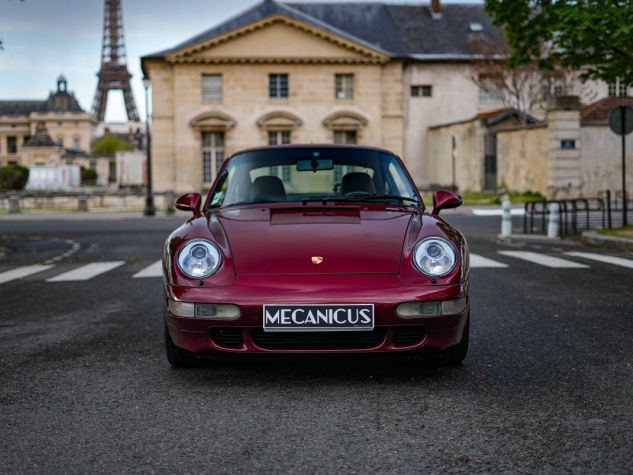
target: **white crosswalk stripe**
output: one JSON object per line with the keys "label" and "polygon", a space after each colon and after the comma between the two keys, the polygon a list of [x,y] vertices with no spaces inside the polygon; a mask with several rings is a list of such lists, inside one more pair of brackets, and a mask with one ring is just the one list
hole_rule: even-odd
{"label": "white crosswalk stripe", "polygon": [[91,263],[48,279],[47,282],[79,281],[85,281],[111,270],[124,264],[126,261],[113,261],[109,262],[103,262]]}
{"label": "white crosswalk stripe", "polygon": [[588,268],[590,266],[572,261],[538,253],[525,251],[498,251],[499,254],[527,261],[550,268]]}
{"label": "white crosswalk stripe", "polygon": [[566,252],[565,254],[569,256],[583,258],[596,261],[615,265],[629,268],[633,269],[633,260],[607,255],[593,253],[579,252]]}
{"label": "white crosswalk stripe", "polygon": [[162,260],[157,261],[133,275],[133,278],[141,278],[158,277],[162,277]]}
{"label": "white crosswalk stripe", "polygon": [[0,284],[8,282],[14,280],[23,278],[49,269],[55,266],[51,265],[30,265],[13,269],[0,273]]}
{"label": "white crosswalk stripe", "polygon": [[470,256],[470,268],[507,268],[508,266],[507,264],[475,254],[471,253]]}

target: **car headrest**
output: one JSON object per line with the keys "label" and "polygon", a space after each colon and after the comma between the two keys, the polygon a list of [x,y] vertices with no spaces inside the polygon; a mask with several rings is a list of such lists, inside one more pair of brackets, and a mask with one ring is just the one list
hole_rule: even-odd
{"label": "car headrest", "polygon": [[286,201],[287,198],[285,188],[281,179],[275,176],[260,176],[255,179],[251,186],[250,195],[250,202],[271,202]]}
{"label": "car headrest", "polygon": [[372,194],[375,194],[376,190],[371,177],[367,174],[363,172],[350,172],[343,176],[340,188],[340,193],[344,195],[351,192],[364,192]]}

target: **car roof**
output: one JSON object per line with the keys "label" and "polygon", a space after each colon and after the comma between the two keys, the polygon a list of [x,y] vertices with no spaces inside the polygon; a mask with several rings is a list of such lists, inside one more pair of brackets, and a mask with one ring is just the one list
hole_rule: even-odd
{"label": "car roof", "polygon": [[373,146],[353,144],[354,145],[346,144],[339,144],[325,143],[321,144],[309,143],[295,143],[297,144],[275,145],[260,146],[244,149],[234,153],[230,158],[244,153],[257,151],[283,149],[306,148],[320,148],[343,149],[358,150],[377,151],[392,155],[397,156],[395,153],[383,148]]}

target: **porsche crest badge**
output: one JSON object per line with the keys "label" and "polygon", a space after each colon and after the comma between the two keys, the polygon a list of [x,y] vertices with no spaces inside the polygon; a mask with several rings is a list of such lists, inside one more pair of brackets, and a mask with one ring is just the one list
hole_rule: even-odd
{"label": "porsche crest badge", "polygon": [[312,256],[312,258],[311,259],[313,264],[317,265],[322,263],[324,259],[320,256]]}

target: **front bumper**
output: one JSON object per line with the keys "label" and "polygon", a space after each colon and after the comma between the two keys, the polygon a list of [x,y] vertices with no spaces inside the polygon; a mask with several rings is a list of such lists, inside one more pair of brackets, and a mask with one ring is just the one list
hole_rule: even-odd
{"label": "front bumper", "polygon": [[[424,349],[440,351],[459,344],[468,314],[468,304],[463,314],[401,319],[396,312],[397,305],[404,302],[446,300],[467,297],[467,286],[463,284],[443,286],[436,285],[426,286],[403,284],[395,275],[361,275],[311,276],[274,276],[266,277],[242,276],[233,285],[214,288],[175,287],[166,285],[166,298],[186,302],[215,303],[230,303],[240,306],[240,318],[228,321],[180,317],[171,314],[165,305],[165,319],[169,333],[175,345],[201,356],[209,356],[219,353],[352,353],[402,351]],[[374,303],[375,327],[373,331],[324,332],[301,332],[291,333],[263,332],[263,304],[347,304]]]}

